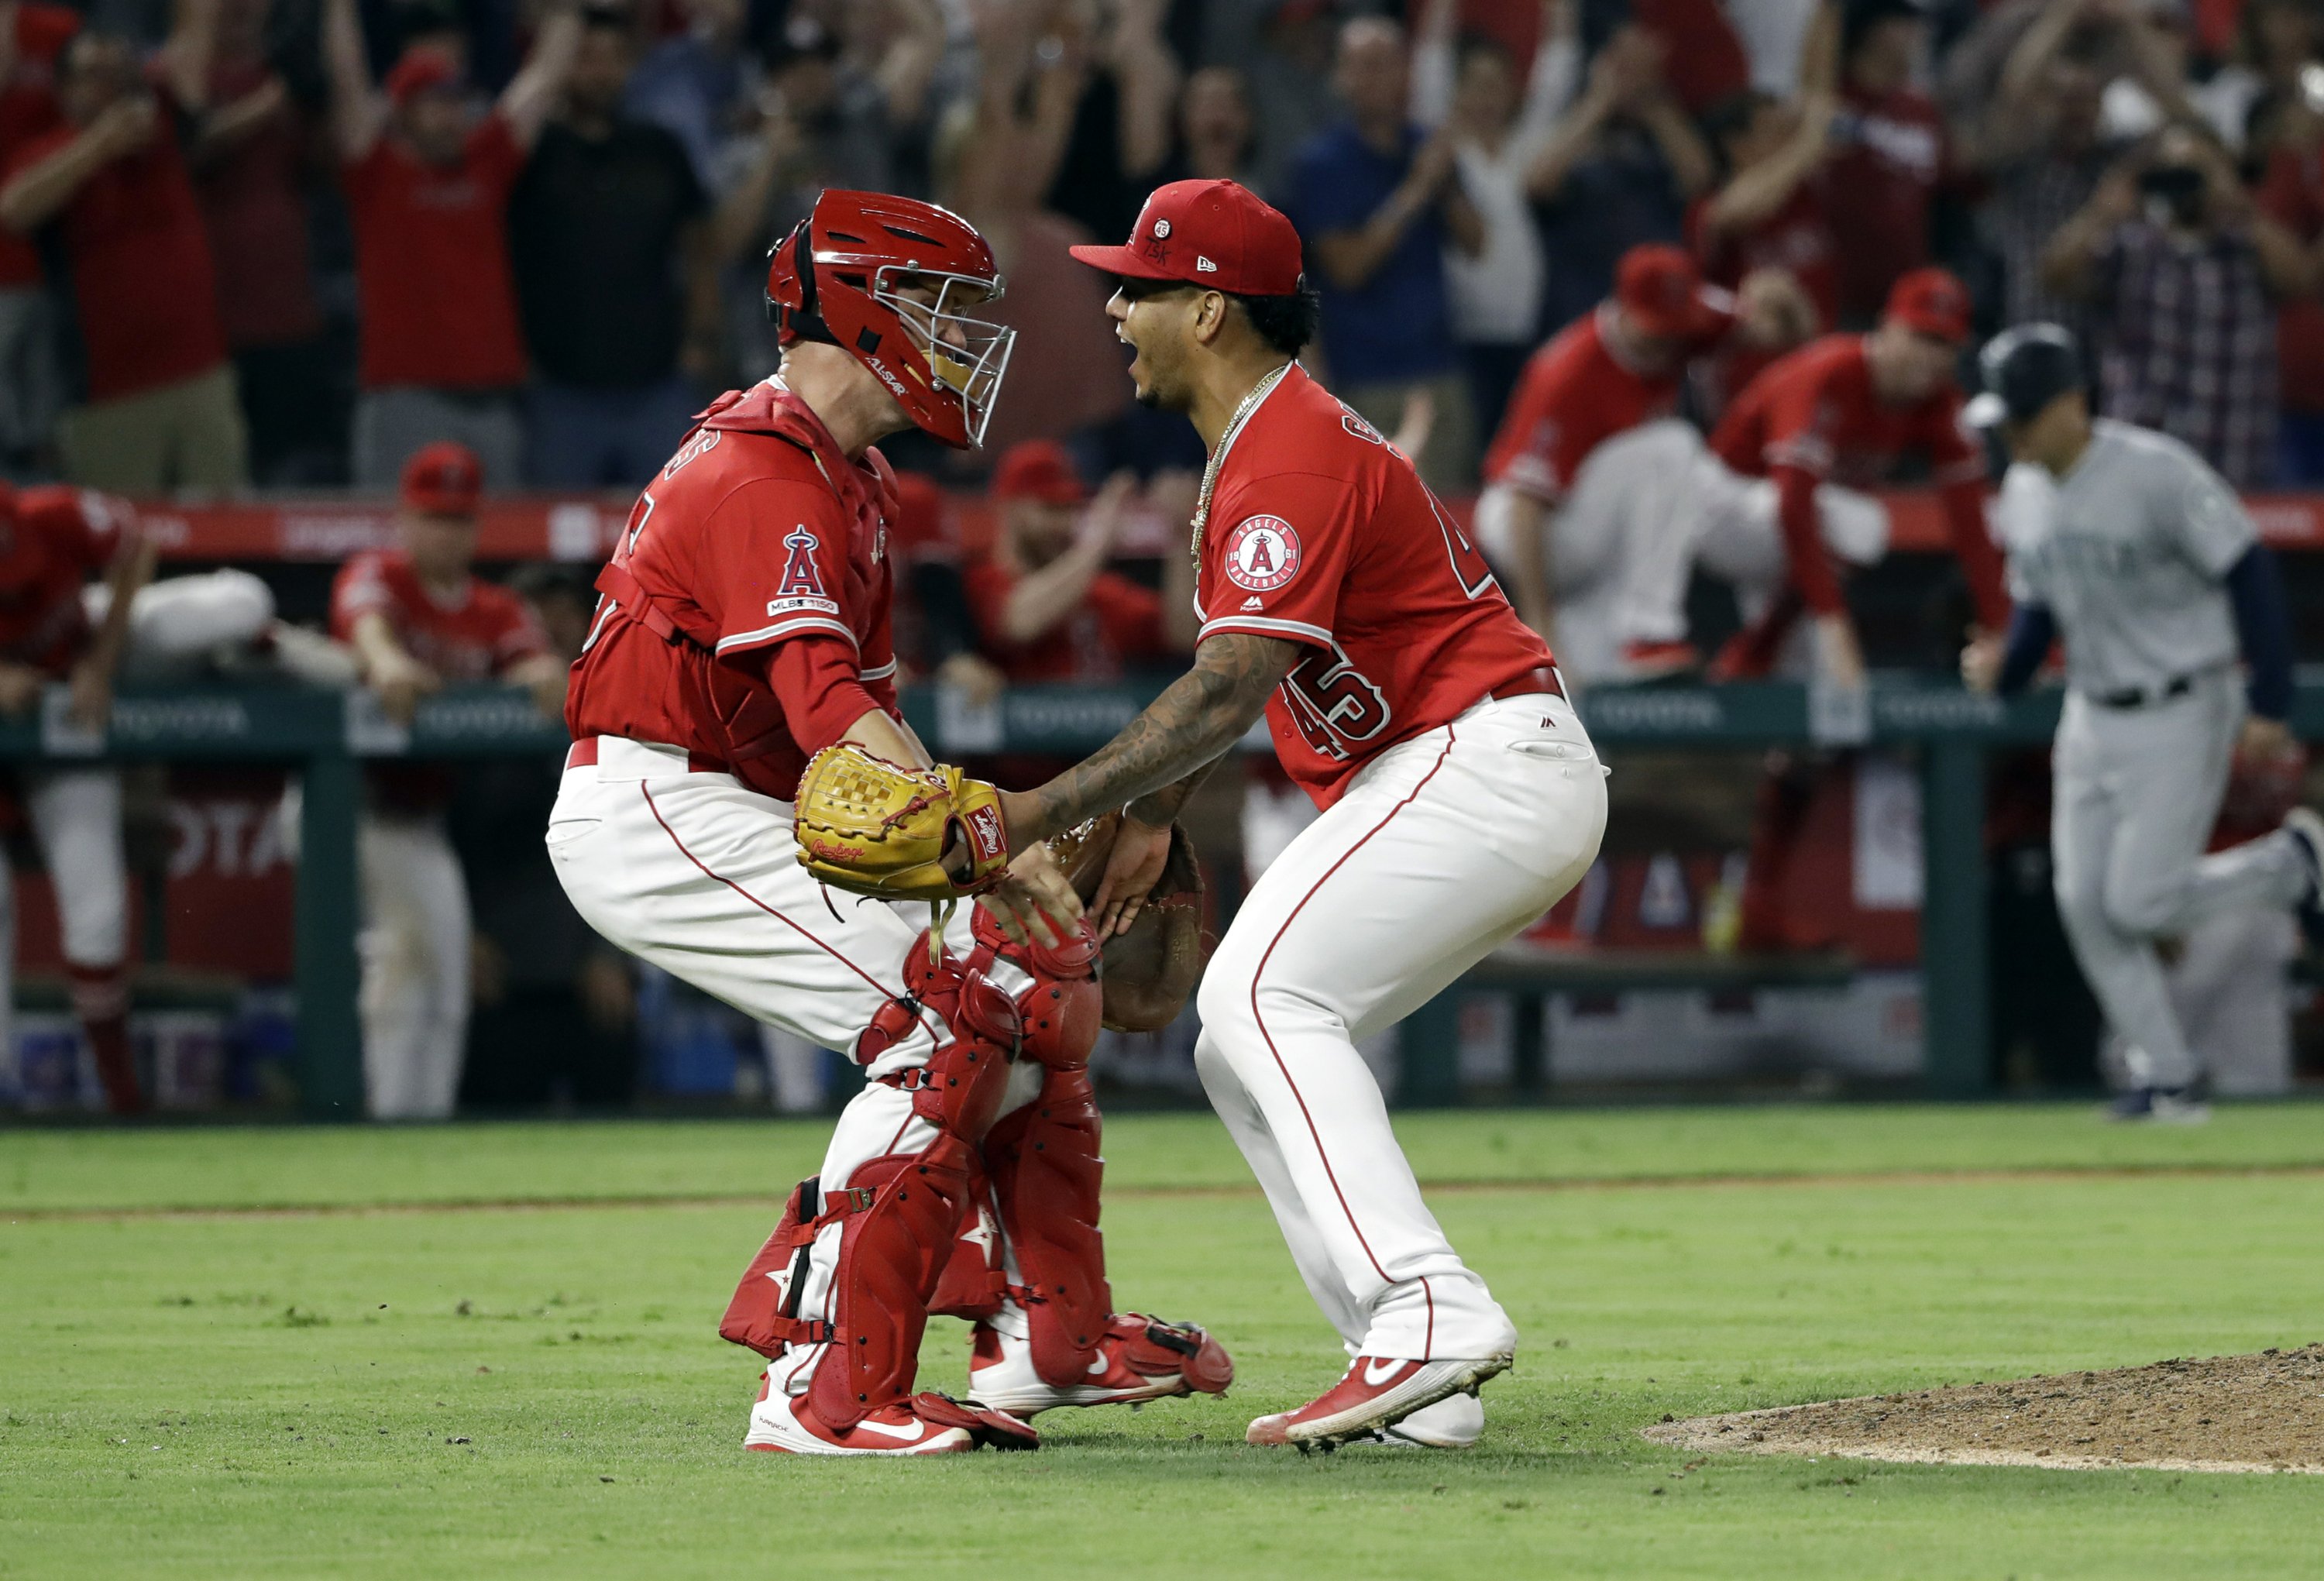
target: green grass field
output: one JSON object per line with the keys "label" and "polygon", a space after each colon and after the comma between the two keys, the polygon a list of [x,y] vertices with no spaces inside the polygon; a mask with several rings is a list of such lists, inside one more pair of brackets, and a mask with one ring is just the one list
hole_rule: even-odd
{"label": "green grass field", "polygon": [[[742,1452],[754,1358],[715,1339],[715,1316],[791,1181],[815,1166],[822,1126],[762,1122],[457,1126],[421,1130],[0,1131],[0,1576],[2246,1576],[2324,1572],[2324,1479],[1683,1457],[1635,1436],[1661,1417],[2324,1339],[2324,1107],[2228,1108],[2203,1130],[2111,1130],[2085,1108],[1761,1108],[1408,1116],[1399,1125],[1446,1227],[1526,1333],[1517,1374],[1489,1387],[1486,1441],[1461,1456],[1353,1449],[1328,1458],[1245,1448],[1243,1422],[1327,1385],[1342,1363],[1231,1147],[1207,1116],[1126,1117],[1110,1127],[1109,1245],[1120,1301],[1212,1325],[1239,1361],[1231,1399],[1042,1417],[1043,1452],[864,1466]],[[929,1385],[963,1383],[965,1330],[936,1324],[926,1357]]]}

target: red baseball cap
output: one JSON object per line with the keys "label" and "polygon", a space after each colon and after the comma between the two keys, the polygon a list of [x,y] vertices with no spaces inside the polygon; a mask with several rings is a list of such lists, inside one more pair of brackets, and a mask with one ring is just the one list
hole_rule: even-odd
{"label": "red baseball cap", "polygon": [[1645,335],[1681,341],[1696,341],[1724,331],[1734,320],[1732,294],[1704,283],[1695,262],[1685,251],[1672,245],[1649,244],[1634,246],[1623,254],[1617,267],[1615,298],[1626,314]]}
{"label": "red baseball cap", "polygon": [[1300,239],[1290,220],[1242,186],[1226,179],[1190,179],[1166,184],[1150,194],[1125,246],[1077,245],[1069,249],[1074,259],[1118,277],[1185,282],[1237,296],[1286,297],[1300,290],[1303,264]]}
{"label": "red baseball cap", "polygon": [[456,442],[440,441],[425,446],[407,461],[401,476],[401,499],[403,506],[424,514],[450,517],[474,517],[483,483],[481,462],[474,452]]}
{"label": "red baseball cap", "polygon": [[1895,281],[1887,298],[1883,320],[1895,320],[1915,331],[1956,344],[1967,342],[1971,331],[1971,306],[1967,290],[1956,277],[1941,268],[1926,267],[1905,273]]}
{"label": "red baseball cap", "polygon": [[1052,440],[1031,440],[1014,445],[1001,455],[990,491],[996,501],[1028,499],[1054,505],[1077,505],[1086,498],[1087,491],[1064,447]]}
{"label": "red baseball cap", "polygon": [[421,46],[407,50],[387,76],[382,88],[392,104],[400,109],[420,93],[457,86],[461,77],[459,66],[440,50]]}

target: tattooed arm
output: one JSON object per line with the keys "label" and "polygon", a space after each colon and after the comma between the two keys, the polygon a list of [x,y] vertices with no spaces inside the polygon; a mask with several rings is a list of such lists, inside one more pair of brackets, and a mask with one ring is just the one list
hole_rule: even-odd
{"label": "tattooed arm", "polygon": [[1084,761],[1032,792],[1001,795],[1011,850],[1049,837],[1090,817],[1150,797],[1141,810],[1174,814],[1193,786],[1179,783],[1223,755],[1259,718],[1270,694],[1305,653],[1297,643],[1230,631],[1205,640],[1197,650],[1194,666],[1107,745]]}

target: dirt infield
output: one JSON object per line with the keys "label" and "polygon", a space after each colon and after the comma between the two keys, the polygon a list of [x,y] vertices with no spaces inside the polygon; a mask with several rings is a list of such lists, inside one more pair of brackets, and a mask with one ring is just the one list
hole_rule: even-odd
{"label": "dirt infield", "polygon": [[2290,1350],[2201,1359],[2176,1358],[2137,1368],[2060,1374],[1662,1422],[1643,1430],[1651,1440],[1688,1449],[1851,1457],[1901,1462],[2025,1466],[2071,1468],[2144,1466],[2172,1470],[2324,1473],[2324,1343]]}

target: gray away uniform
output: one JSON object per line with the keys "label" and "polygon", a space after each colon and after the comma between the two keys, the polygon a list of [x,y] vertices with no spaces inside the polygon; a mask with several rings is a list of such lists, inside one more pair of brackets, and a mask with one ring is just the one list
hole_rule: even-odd
{"label": "gray away uniform", "polygon": [[2230,488],[2182,443],[2148,430],[2100,419],[2089,447],[2063,480],[2024,463],[2010,468],[1998,511],[2015,599],[2050,609],[2064,642],[2068,692],[2055,744],[2052,850],[2056,896],[2073,951],[2109,1023],[2126,1045],[2125,1059],[2135,1085],[2178,1089],[2194,1079],[2199,1068],[2171,1001],[2153,942],[2236,909],[2295,906],[2307,890],[2304,860],[2292,837],[2282,832],[2205,856],[2244,713],[2236,628],[2223,578],[2257,539],[2255,528]]}

